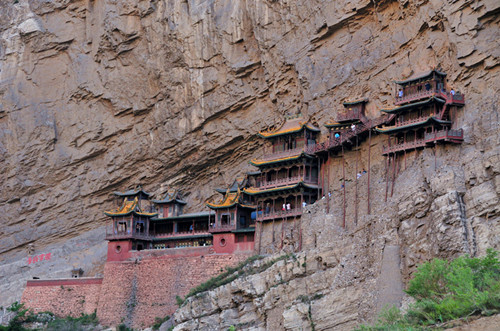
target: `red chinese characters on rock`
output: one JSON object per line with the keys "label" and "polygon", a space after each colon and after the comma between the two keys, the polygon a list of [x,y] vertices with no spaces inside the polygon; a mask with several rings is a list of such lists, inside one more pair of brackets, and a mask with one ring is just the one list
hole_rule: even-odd
{"label": "red chinese characters on rock", "polygon": [[28,264],[30,264],[38,262],[45,260],[50,260],[51,258],[51,253],[47,253],[45,254],[41,254],[36,256],[30,257],[28,257]]}

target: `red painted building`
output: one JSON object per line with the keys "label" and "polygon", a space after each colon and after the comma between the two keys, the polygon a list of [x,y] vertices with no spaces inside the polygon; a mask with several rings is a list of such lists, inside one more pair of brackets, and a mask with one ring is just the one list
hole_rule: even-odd
{"label": "red painted building", "polygon": [[255,213],[252,213],[255,209],[254,201],[251,196],[246,195],[242,190],[247,184],[246,177],[235,180],[231,186],[224,193],[221,189],[215,190],[224,195],[218,202],[207,202],[207,206],[214,211],[216,215],[213,223],[210,224],[210,231],[213,235],[214,250],[218,253],[229,253],[247,251],[254,251]]}

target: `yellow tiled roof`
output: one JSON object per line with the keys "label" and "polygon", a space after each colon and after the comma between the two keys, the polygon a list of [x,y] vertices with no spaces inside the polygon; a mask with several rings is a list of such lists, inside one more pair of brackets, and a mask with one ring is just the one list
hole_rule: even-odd
{"label": "yellow tiled roof", "polygon": [[302,154],[304,152],[300,151],[299,153],[295,155],[268,160],[251,160],[250,163],[255,166],[257,166],[265,164],[279,162],[283,161],[292,160],[299,158]]}
{"label": "yellow tiled roof", "polygon": [[119,209],[111,211],[105,211],[104,213],[110,216],[117,216],[127,214],[134,210],[136,207],[138,203],[138,199],[137,197],[133,200],[129,201],[125,198],[123,203],[121,207]]}
{"label": "yellow tiled roof", "polygon": [[297,118],[290,120],[286,121],[280,129],[269,131],[262,131],[258,134],[265,138],[292,133],[299,132],[304,128],[308,128],[310,130],[315,131],[319,131],[319,129],[308,123],[302,118]]}
{"label": "yellow tiled roof", "polygon": [[150,213],[142,212],[138,207],[138,199],[137,197],[133,199],[135,200],[128,201],[126,197],[121,207],[119,209],[111,211],[105,211],[104,213],[109,216],[117,216],[126,215],[132,212],[134,212],[139,215],[144,216],[153,216],[157,214],[158,213]]}

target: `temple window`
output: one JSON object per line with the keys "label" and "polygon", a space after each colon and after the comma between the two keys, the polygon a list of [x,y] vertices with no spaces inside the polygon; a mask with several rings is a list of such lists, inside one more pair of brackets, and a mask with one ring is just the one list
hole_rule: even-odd
{"label": "temple window", "polygon": [[120,233],[126,233],[127,231],[127,222],[125,221],[118,221],[117,224],[117,232]]}
{"label": "temple window", "polygon": [[222,215],[221,216],[221,227],[229,226],[230,224],[230,215],[228,214],[224,214]]}

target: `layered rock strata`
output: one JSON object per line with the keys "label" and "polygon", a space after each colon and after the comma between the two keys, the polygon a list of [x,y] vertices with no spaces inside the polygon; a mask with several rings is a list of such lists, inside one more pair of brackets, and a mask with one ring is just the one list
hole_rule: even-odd
{"label": "layered rock strata", "polygon": [[[104,262],[105,249],[97,242],[104,220],[103,212],[112,202],[111,192],[138,184],[158,194],[172,186],[184,189],[193,208],[199,208],[215,187],[228,185],[236,175],[250,168],[246,161],[262,153],[256,133],[283,120],[283,114],[299,111],[321,124],[333,118],[346,98],[368,97],[368,117],[377,117],[379,108],[393,104],[393,81],[439,65],[448,73],[448,84],[466,95],[467,102],[456,125],[464,128],[465,142],[461,147],[436,148],[435,155],[429,149],[409,161],[408,170],[397,177],[392,198],[387,208],[383,199],[373,199],[373,210],[385,211],[365,219],[383,219],[387,237],[406,243],[400,246],[404,280],[418,262],[434,256],[450,256],[465,252],[478,255],[489,246],[498,247],[499,143],[498,107],[499,101],[498,37],[499,5],[498,1],[377,1],[361,0],[289,2],[277,1],[194,1],[154,0],[128,1],[62,0],[51,1],[23,0],[0,2],[0,168],[0,210],[3,221],[0,229],[1,293],[0,304],[7,305],[21,296],[21,284],[34,273],[43,278],[68,271],[74,261],[66,258],[91,251],[97,260]],[[40,253],[61,251],[63,257],[42,268],[42,264],[27,264],[29,243]],[[374,160],[372,179],[382,184],[384,176],[382,160]],[[91,276],[103,270],[93,261],[83,259],[84,268]],[[310,232],[327,233],[330,225],[320,218]],[[63,244],[72,238],[78,242],[91,230],[92,240],[82,241],[83,247]],[[439,176],[429,175],[438,168]],[[420,244],[429,233],[427,244]]]}

